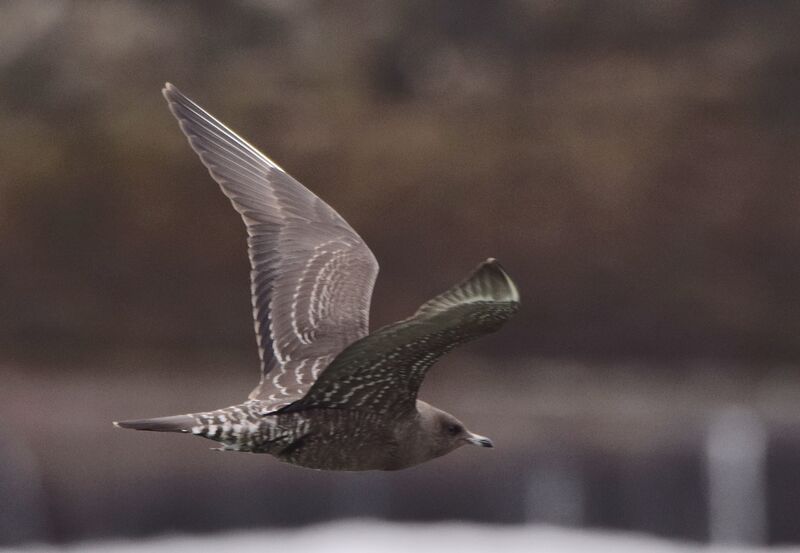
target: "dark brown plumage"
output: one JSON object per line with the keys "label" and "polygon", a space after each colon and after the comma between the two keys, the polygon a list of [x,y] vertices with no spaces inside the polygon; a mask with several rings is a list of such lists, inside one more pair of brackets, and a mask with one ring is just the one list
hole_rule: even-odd
{"label": "dark brown plumage", "polygon": [[418,390],[428,369],[444,354],[460,344],[499,329],[519,308],[519,293],[510,278],[493,258],[483,263],[464,281],[422,305],[412,317],[368,333],[369,302],[379,265],[362,239],[336,212],[277,165],[168,83],[163,93],[189,142],[244,220],[248,235],[254,322],[261,363],[261,380],[245,403],[216,411],[115,423],[122,428],[190,433],[221,442],[221,449],[271,454],[284,461],[312,468],[336,470],[391,470],[409,467],[444,454],[466,443],[491,448],[491,440],[469,432],[455,417],[417,399]]}

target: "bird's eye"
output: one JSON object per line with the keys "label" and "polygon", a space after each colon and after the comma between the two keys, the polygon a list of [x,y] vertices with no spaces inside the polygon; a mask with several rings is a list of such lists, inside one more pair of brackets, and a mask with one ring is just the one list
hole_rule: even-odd
{"label": "bird's eye", "polygon": [[458,425],[448,425],[446,429],[447,433],[454,436],[458,434],[462,431],[462,428]]}

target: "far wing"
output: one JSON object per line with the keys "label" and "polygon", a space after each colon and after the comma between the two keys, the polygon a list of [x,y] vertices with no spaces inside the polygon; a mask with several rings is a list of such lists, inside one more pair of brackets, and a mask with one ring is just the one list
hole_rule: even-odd
{"label": "far wing", "polygon": [[191,146],[242,217],[247,229],[251,276],[253,315],[261,365],[261,382],[250,395],[250,399],[262,401],[265,410],[274,410],[303,396],[319,373],[346,346],[367,334],[370,299],[378,268],[375,258],[364,242],[339,214],[268,158],[168,83],[162,91]]}
{"label": "far wing", "polygon": [[418,391],[428,369],[444,354],[461,344],[497,330],[519,309],[519,295],[514,283],[495,260],[491,259],[483,263],[463,282],[426,303],[410,318],[387,326],[352,344],[341,353],[320,376],[304,398],[283,409],[287,411],[318,408],[339,408],[370,411],[386,415],[403,412],[414,407]]}

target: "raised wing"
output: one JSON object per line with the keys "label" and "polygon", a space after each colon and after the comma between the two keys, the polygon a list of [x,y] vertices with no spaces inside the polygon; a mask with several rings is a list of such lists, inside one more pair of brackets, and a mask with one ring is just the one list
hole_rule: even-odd
{"label": "raised wing", "polygon": [[382,328],[349,346],[325,369],[304,398],[285,408],[284,411],[318,408],[340,408],[371,411],[390,416],[414,408],[418,390],[427,371],[441,356],[458,345],[497,330],[519,309],[519,295],[515,285],[496,260],[490,259],[483,263],[465,280],[448,291],[423,304],[412,317]]}
{"label": "raised wing", "polygon": [[253,315],[261,365],[261,380],[249,399],[263,401],[265,410],[277,409],[303,396],[321,371],[346,346],[367,334],[370,299],[378,268],[374,255],[354,230],[329,206],[260,152],[167,82],[163,93],[190,144],[243,219],[248,233]]}

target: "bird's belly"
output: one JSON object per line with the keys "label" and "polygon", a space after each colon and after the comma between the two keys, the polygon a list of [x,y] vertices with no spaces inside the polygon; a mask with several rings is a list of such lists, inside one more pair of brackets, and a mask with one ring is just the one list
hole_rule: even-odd
{"label": "bird's belly", "polygon": [[[305,412],[279,415],[279,425],[287,424],[305,427],[305,432],[299,433],[295,439],[284,447],[270,451],[274,456],[282,461],[312,469],[351,471],[389,469],[396,452],[396,445],[388,426],[375,416],[367,414],[341,410],[314,410]],[[291,417],[284,422],[282,417]]]}

